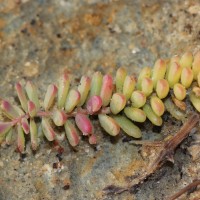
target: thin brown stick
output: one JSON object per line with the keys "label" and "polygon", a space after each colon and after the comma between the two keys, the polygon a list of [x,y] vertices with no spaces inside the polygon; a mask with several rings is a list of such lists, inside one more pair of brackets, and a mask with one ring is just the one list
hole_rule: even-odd
{"label": "thin brown stick", "polygon": [[112,185],[105,188],[104,189],[105,194],[110,195],[118,194],[122,193],[126,191],[130,191],[136,186],[140,184],[148,177],[152,174],[158,169],[159,169],[166,160],[172,160],[173,155],[175,150],[180,143],[186,138],[187,138],[192,129],[198,124],[199,120],[199,114],[194,113],[190,118],[189,118],[181,128],[173,137],[168,140],[163,142],[157,155],[153,161],[151,161],[145,173],[132,181],[127,187],[123,187],[123,188]]}
{"label": "thin brown stick", "polygon": [[175,200],[182,195],[193,188],[199,185],[200,184],[200,180],[197,180],[193,182],[185,187],[175,194],[173,196],[169,197],[170,198],[166,200]]}
{"label": "thin brown stick", "polygon": [[161,141],[156,141],[142,140],[143,141],[136,140],[132,140],[128,143],[132,144],[141,145],[148,146],[159,147],[163,146],[163,142]]}
{"label": "thin brown stick", "polygon": [[154,172],[164,160],[169,160],[169,158],[173,156],[175,150],[180,143],[186,138],[187,138],[191,130],[196,126],[199,121],[199,115],[197,114],[193,114],[188,120],[174,136],[164,143],[163,150],[162,148],[160,152],[158,155],[150,164],[147,171],[149,171],[150,174]]}

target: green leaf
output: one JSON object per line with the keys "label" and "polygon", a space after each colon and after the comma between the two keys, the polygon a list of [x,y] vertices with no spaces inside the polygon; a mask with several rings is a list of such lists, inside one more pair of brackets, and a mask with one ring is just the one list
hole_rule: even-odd
{"label": "green leaf", "polygon": [[75,127],[71,121],[69,120],[67,120],[64,125],[67,138],[71,146],[73,146],[73,147],[78,145],[80,139],[78,133],[77,129]]}
{"label": "green leaf", "polygon": [[56,86],[53,84],[52,84],[48,86],[47,91],[45,95],[44,102],[44,109],[47,110],[51,108],[54,102],[55,96],[56,98],[57,90],[58,90]]}
{"label": "green leaf", "polygon": [[120,127],[119,126],[113,118],[105,114],[99,114],[98,116],[101,127],[106,131],[109,135],[114,136],[118,135],[120,131]]}
{"label": "green leaf", "polygon": [[124,116],[118,115],[117,116],[113,116],[113,117],[125,133],[132,137],[136,138],[140,138],[142,137],[141,130],[135,125],[134,124],[134,123]]}
{"label": "green leaf", "polygon": [[123,89],[124,82],[127,75],[127,72],[125,68],[124,67],[120,67],[120,69],[119,67],[116,73],[116,79],[115,77],[116,86],[116,90],[118,93],[122,93]]}
{"label": "green leaf", "polygon": [[89,97],[95,96],[95,95],[99,96],[101,91],[103,77],[101,73],[101,72],[98,71],[94,73],[92,77],[91,86],[89,94]]}
{"label": "green leaf", "polygon": [[76,89],[71,89],[69,92],[69,93],[66,100],[65,107],[65,111],[68,113],[72,112],[73,110],[78,104],[80,100],[80,96],[81,98],[79,91],[75,90]]}
{"label": "green leaf", "polygon": [[31,141],[31,145],[33,150],[36,150],[38,146],[38,131],[37,126],[34,120],[35,119],[30,119],[30,131]]}
{"label": "green leaf", "polygon": [[16,89],[19,100],[24,111],[27,111],[27,98],[24,90],[20,83],[16,83],[15,87]]}
{"label": "green leaf", "polygon": [[42,129],[44,134],[48,141],[53,141],[55,138],[55,133],[49,122],[50,121],[46,118],[42,118]]}
{"label": "green leaf", "polygon": [[39,99],[38,97],[37,90],[35,86],[32,82],[28,81],[25,88],[27,94],[29,99],[30,100],[34,103],[37,109],[37,111],[40,107]]}
{"label": "green leaf", "polygon": [[143,110],[142,110],[138,108],[130,107],[126,107],[124,110],[124,112],[127,117],[133,121],[138,122],[144,122],[146,119],[146,115]]}
{"label": "green leaf", "polygon": [[20,153],[23,153],[25,149],[25,139],[23,130],[20,124],[17,124],[17,143],[18,149]]}
{"label": "green leaf", "polygon": [[144,111],[147,117],[152,123],[153,124],[157,126],[161,126],[162,124],[162,119],[161,117],[156,115],[152,109],[150,105],[146,104],[145,104],[143,108]]}
{"label": "green leaf", "polygon": [[110,106],[111,111],[113,114],[117,114],[124,109],[124,108],[126,104],[126,96],[122,94],[118,93],[114,93],[111,99]]}
{"label": "green leaf", "polygon": [[58,83],[58,108],[61,109],[64,107],[65,103],[68,93],[70,85],[70,81],[69,76],[65,73],[59,78]]}
{"label": "green leaf", "polygon": [[79,87],[78,85],[78,90],[80,94],[81,98],[80,96],[80,102],[79,100],[78,106],[82,106],[85,102],[87,98],[90,88],[91,82],[90,78],[86,76],[82,76],[81,79]]}

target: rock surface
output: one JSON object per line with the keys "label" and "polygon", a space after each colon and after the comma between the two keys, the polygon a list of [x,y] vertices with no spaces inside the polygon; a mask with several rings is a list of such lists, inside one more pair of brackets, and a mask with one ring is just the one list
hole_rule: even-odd
{"label": "rock surface", "polygon": [[[198,0],[174,0],[166,1],[155,0],[151,1],[127,0],[26,0],[0,0],[0,88],[1,98],[15,102],[14,84],[18,81],[32,80],[39,88],[40,97],[43,98],[47,85],[57,79],[62,72],[66,70],[74,76],[73,84],[77,84],[82,74],[90,75],[97,70],[107,73],[114,74],[117,68],[121,66],[127,67],[129,73],[138,73],[141,67],[152,66],[157,57],[167,58],[175,54],[181,54],[186,51],[195,52],[200,49],[200,4]],[[162,200],[179,190],[200,176],[199,160],[193,161],[189,155],[181,149],[176,152],[175,159],[175,166],[167,165],[154,175],[132,194],[128,193],[110,197],[103,196],[102,189],[111,183],[121,186],[128,184],[128,177],[136,175],[148,164],[147,160],[143,160],[139,152],[140,148],[125,142],[126,138],[122,132],[119,138],[113,139],[103,132],[96,120],[94,123],[97,136],[99,141],[97,147],[93,147],[83,140],[76,150],[69,147],[67,141],[63,142],[64,153],[60,155],[57,147],[44,142],[40,145],[40,149],[34,154],[30,149],[30,143],[27,144],[26,155],[21,156],[15,152],[15,145],[8,147],[3,146],[0,150],[0,200],[42,200],[63,200],[67,199],[74,200],[98,200],[102,199],[131,200],[136,199],[141,200]],[[161,137],[169,131],[177,131],[180,126],[173,126],[169,123],[163,127],[161,133],[156,133],[154,129],[142,130],[146,138]]]}

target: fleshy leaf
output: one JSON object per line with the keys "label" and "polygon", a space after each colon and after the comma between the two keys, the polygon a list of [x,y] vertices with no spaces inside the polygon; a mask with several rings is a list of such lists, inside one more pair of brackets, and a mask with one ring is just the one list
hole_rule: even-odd
{"label": "fleshy leaf", "polygon": [[68,73],[65,73],[59,78],[58,83],[58,108],[60,109],[64,107],[65,103],[68,93],[70,85],[70,80],[68,75],[66,74]]}
{"label": "fleshy leaf", "polygon": [[81,95],[80,100],[78,104],[78,106],[82,106],[85,102],[89,92],[90,88],[91,82],[90,78],[86,76],[82,76],[81,79],[79,87],[78,85],[78,90],[80,94]]}
{"label": "fleshy leaf", "polygon": [[200,51],[196,53],[194,57],[194,60],[192,65],[192,69],[194,77],[194,80],[197,80],[197,76],[200,71]]}
{"label": "fleshy leaf", "polygon": [[161,79],[157,81],[156,90],[157,96],[161,99],[165,98],[168,94],[169,92],[169,85],[167,81],[168,80],[162,79]]}
{"label": "fleshy leaf", "polygon": [[75,121],[77,126],[83,134],[84,135],[89,135],[93,133],[93,127],[91,122],[87,115],[81,113],[77,113],[75,117]]}
{"label": "fleshy leaf", "polygon": [[113,117],[119,125],[124,132],[128,135],[135,138],[141,138],[142,136],[141,131],[134,123],[124,116],[118,115],[117,116],[113,116]]}
{"label": "fleshy leaf", "polygon": [[46,94],[44,100],[44,109],[47,110],[52,107],[52,106],[54,102],[55,96],[56,98],[57,90],[58,90],[56,86],[53,84],[52,84],[48,86]]}
{"label": "fleshy leaf", "polygon": [[99,114],[98,116],[101,127],[106,131],[109,135],[114,136],[118,135],[120,131],[120,127],[115,120],[111,117],[105,114]]}
{"label": "fleshy leaf", "polygon": [[89,136],[89,142],[92,146],[93,145],[97,143],[97,140],[96,135],[93,134]]}
{"label": "fleshy leaf", "polygon": [[155,64],[153,69],[152,76],[153,84],[155,89],[158,80],[163,79],[164,79],[167,67],[166,66],[166,62],[164,60],[160,59],[158,59]]}
{"label": "fleshy leaf", "polygon": [[14,119],[18,117],[19,117],[19,115],[14,106],[9,102],[5,100],[3,100],[1,106],[3,113],[10,119]]}
{"label": "fleshy leaf", "polygon": [[200,86],[200,71],[197,76],[197,81],[199,88]]}
{"label": "fleshy leaf", "polygon": [[180,62],[179,62],[181,67],[183,68],[188,67],[186,68],[191,68],[193,60],[193,56],[191,52],[187,52],[183,54],[180,60]]}
{"label": "fleshy leaf", "polygon": [[101,73],[102,72],[97,71],[97,73],[96,71],[92,77],[91,86],[89,96],[90,97],[97,95],[98,97],[100,94],[102,85],[103,77]]}
{"label": "fleshy leaf", "polygon": [[0,122],[0,135],[3,135],[9,131],[13,125],[12,122]]}
{"label": "fleshy leaf", "polygon": [[126,98],[126,100],[130,99],[131,95],[135,88],[136,81],[134,76],[126,76],[125,80],[124,81],[123,89],[123,93]]}
{"label": "fleshy leaf", "polygon": [[103,106],[107,106],[110,102],[111,96],[112,96],[113,86],[113,81],[112,76],[108,75],[105,75],[103,78],[102,88],[101,89],[100,96],[102,100],[103,104]]}
{"label": "fleshy leaf", "polygon": [[37,126],[34,120],[35,119],[30,119],[30,131],[31,141],[31,145],[33,150],[36,150],[38,146],[38,131]]}
{"label": "fleshy leaf", "polygon": [[193,80],[194,76],[193,77],[193,72],[191,68],[186,67],[182,69],[181,76],[181,81],[182,85],[186,87],[187,88],[189,88]]}
{"label": "fleshy leaf", "polygon": [[79,91],[75,90],[76,89],[71,89],[69,92],[69,93],[66,100],[65,107],[65,111],[69,113],[70,112],[72,112],[75,107],[76,107],[80,100],[80,96],[81,98]]}
{"label": "fleshy leaf", "polygon": [[4,140],[6,140],[6,144],[9,145],[11,145],[13,136],[13,128],[11,128],[6,135],[6,139]]}
{"label": "fleshy leaf", "polygon": [[150,101],[151,107],[154,113],[158,116],[162,116],[165,110],[165,108],[164,104],[161,99],[160,99],[156,96],[151,96]]}
{"label": "fleshy leaf", "polygon": [[25,149],[25,139],[23,130],[20,124],[17,124],[17,146],[20,153],[23,153]]}
{"label": "fleshy leaf", "polygon": [[116,86],[116,90],[118,93],[122,93],[123,89],[124,82],[127,75],[127,72],[125,68],[124,67],[120,67],[120,69],[119,67],[116,73],[116,80],[115,78]]}
{"label": "fleshy leaf", "polygon": [[173,88],[173,91],[176,98],[181,101],[186,97],[186,91],[185,87],[181,84],[180,83],[176,83]]}
{"label": "fleshy leaf", "polygon": [[114,93],[111,99],[110,106],[111,111],[113,114],[117,114],[124,109],[124,108],[126,104],[126,99],[125,95],[119,93],[115,93],[115,95]]}
{"label": "fleshy leaf", "polygon": [[167,78],[170,88],[173,88],[174,85],[179,82],[180,77],[181,75],[182,69],[180,65],[179,65],[175,62],[173,63],[171,63],[169,67],[169,72],[168,70]]}
{"label": "fleshy leaf", "polygon": [[73,124],[70,120],[67,120],[64,125],[67,138],[71,146],[73,146],[73,147],[78,145],[80,139],[79,138],[78,132],[74,125]]}
{"label": "fleshy leaf", "polygon": [[146,102],[146,95],[141,91],[137,91],[137,90],[133,92],[131,96],[131,98],[132,106],[138,108],[142,107]]}
{"label": "fleshy leaf", "polygon": [[161,126],[162,124],[162,118],[161,117],[156,115],[153,111],[150,105],[146,104],[145,104],[143,108],[144,111],[147,117],[152,123],[153,124],[157,126]]}
{"label": "fleshy leaf", "polygon": [[29,100],[28,103],[28,112],[31,118],[35,117],[37,113],[36,107],[34,103],[35,102],[33,102]]}
{"label": "fleshy leaf", "polygon": [[171,98],[167,98],[164,103],[165,105],[166,110],[176,119],[179,120],[183,120],[185,117],[185,112],[182,111],[173,103]]}
{"label": "fleshy leaf", "polygon": [[19,116],[21,116],[25,115],[24,111],[18,106],[15,105],[13,106],[14,108],[17,112]]}
{"label": "fleshy leaf", "polygon": [[144,78],[142,81],[141,85],[141,89],[143,93],[147,96],[149,96],[153,91],[153,82],[151,78]]}
{"label": "fleshy leaf", "polygon": [[25,88],[27,94],[30,101],[31,100],[35,105],[37,110],[40,108],[39,100],[38,97],[37,90],[35,86],[32,82],[28,81]]}
{"label": "fleshy leaf", "polygon": [[192,92],[196,95],[194,96],[200,97],[200,87],[195,86],[192,88]]}
{"label": "fleshy leaf", "polygon": [[186,103],[183,101],[179,100],[175,97],[172,97],[172,100],[173,102],[176,106],[177,107],[181,110],[185,111],[186,109]]}
{"label": "fleshy leaf", "polygon": [[25,92],[20,83],[16,83],[15,87],[16,89],[19,100],[24,111],[27,111],[27,98]]}
{"label": "fleshy leaf", "polygon": [[146,119],[146,115],[143,110],[142,110],[138,108],[130,107],[126,107],[124,110],[124,112],[127,117],[133,121],[138,122],[144,122]]}
{"label": "fleshy leaf", "polygon": [[100,96],[92,96],[87,102],[86,108],[87,108],[88,113],[92,115],[93,114],[97,112],[101,109],[102,104],[102,100]]}
{"label": "fleshy leaf", "polygon": [[151,75],[151,68],[149,67],[144,67],[141,71],[138,78],[137,83],[137,89],[140,90],[142,89],[141,84],[142,84],[142,80],[145,78],[149,78]]}
{"label": "fleshy leaf", "polygon": [[52,116],[53,122],[54,122],[56,126],[60,126],[64,125],[65,121],[66,123],[67,117],[67,116],[63,110],[57,110],[57,109],[53,111],[53,115]]}
{"label": "fleshy leaf", "polygon": [[200,97],[197,97],[192,91],[189,96],[190,96],[190,100],[197,111],[200,112]]}
{"label": "fleshy leaf", "polygon": [[30,130],[29,124],[27,119],[26,118],[22,118],[21,123],[21,125],[25,134],[28,134]]}
{"label": "fleshy leaf", "polygon": [[48,141],[53,141],[55,138],[55,132],[51,126],[48,119],[43,117],[42,120],[42,129],[44,134]]}

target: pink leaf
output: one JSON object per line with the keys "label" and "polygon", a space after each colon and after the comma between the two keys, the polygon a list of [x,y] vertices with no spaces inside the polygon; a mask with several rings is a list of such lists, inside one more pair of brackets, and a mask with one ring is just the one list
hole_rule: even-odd
{"label": "pink leaf", "polygon": [[28,120],[26,118],[22,118],[21,123],[23,129],[26,135],[27,134],[28,134],[30,130]]}
{"label": "pink leaf", "polygon": [[89,136],[89,143],[92,144],[96,144],[97,142],[97,140],[96,135],[93,134]]}
{"label": "pink leaf", "polygon": [[11,105],[10,102],[9,102],[5,100],[3,100],[1,106],[2,109],[4,114],[10,119],[14,119],[18,117],[19,117],[19,116],[15,108],[13,108],[15,107]]}
{"label": "pink leaf", "polygon": [[113,87],[113,81],[112,76],[108,75],[105,75],[103,78],[103,82],[101,90],[100,96],[103,102],[103,106],[107,106],[109,103],[112,95]]}
{"label": "pink leaf", "polygon": [[30,117],[33,117],[31,118],[35,117],[35,116],[37,113],[36,107],[34,103],[35,102],[29,101],[28,102],[28,110]]}
{"label": "pink leaf", "polygon": [[12,126],[12,122],[0,122],[0,134],[4,134],[9,131],[9,130]]}
{"label": "pink leaf", "polygon": [[86,108],[87,106],[87,112],[88,110],[89,114],[93,114],[98,111],[99,111],[102,105],[102,100],[100,96],[93,96],[88,100],[87,104]]}
{"label": "pink leaf", "polygon": [[93,127],[91,122],[87,115],[79,113],[77,115],[76,113],[75,120],[76,124],[83,134],[84,135],[88,135],[92,134],[93,130]]}

